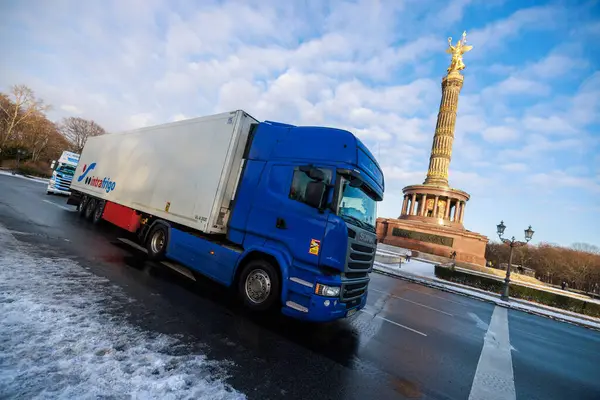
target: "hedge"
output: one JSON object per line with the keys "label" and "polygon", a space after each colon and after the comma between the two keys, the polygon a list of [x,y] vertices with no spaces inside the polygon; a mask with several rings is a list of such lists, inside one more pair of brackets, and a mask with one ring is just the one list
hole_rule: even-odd
{"label": "hedge", "polygon": [[26,163],[21,163],[17,169],[17,173],[24,175],[34,176],[46,178],[50,178],[52,175],[52,171],[46,163],[40,162],[24,162]]}
{"label": "hedge", "polygon": [[[510,284],[510,296],[516,298],[530,301],[562,309],[594,317],[600,317],[600,304],[590,302],[556,293],[550,292],[516,284]],[[450,281],[478,288],[483,290],[500,294],[504,285],[503,281],[463,272],[436,265],[435,270],[436,277]]]}

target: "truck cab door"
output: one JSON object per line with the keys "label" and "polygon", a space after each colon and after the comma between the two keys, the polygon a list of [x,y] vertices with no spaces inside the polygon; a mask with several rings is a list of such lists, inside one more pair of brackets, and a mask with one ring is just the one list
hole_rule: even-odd
{"label": "truck cab door", "polygon": [[[316,181],[307,174],[307,166],[271,164],[266,170],[258,191],[258,196],[255,200],[248,227],[262,223],[267,241],[266,246],[276,246],[283,250],[293,258],[296,265],[300,265],[316,267],[320,263],[321,248],[328,221],[329,209],[318,210],[314,205],[309,205],[309,199],[311,187],[310,183]],[[330,184],[334,178],[333,168],[322,166],[312,166],[322,172],[323,183]]]}

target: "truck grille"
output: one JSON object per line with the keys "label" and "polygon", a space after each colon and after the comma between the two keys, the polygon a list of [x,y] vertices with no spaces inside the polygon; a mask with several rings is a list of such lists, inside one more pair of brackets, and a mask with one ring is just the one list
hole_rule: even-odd
{"label": "truck grille", "polygon": [[356,299],[363,295],[366,291],[368,286],[368,279],[367,281],[347,283],[342,284],[341,299],[342,301],[346,302],[351,300]]}
{"label": "truck grille", "polygon": [[376,248],[354,242],[350,238],[350,242],[347,264],[347,272],[355,272],[366,271],[370,272],[373,264],[375,253]]}
{"label": "truck grille", "polygon": [[66,179],[62,177],[57,176],[55,179],[55,187],[60,190],[66,191],[70,190],[70,186],[71,184],[72,178]]}
{"label": "truck grille", "polygon": [[353,307],[359,304],[363,295],[367,292],[369,280],[368,273],[371,272],[376,250],[376,245],[375,234],[363,230],[357,227],[348,225],[348,248],[346,266],[343,276],[342,287],[340,297],[342,302],[346,303],[347,308]]}

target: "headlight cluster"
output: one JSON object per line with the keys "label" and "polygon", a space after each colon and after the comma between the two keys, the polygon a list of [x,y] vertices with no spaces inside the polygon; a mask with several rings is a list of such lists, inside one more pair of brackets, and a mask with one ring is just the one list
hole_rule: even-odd
{"label": "headlight cluster", "polygon": [[325,285],[321,284],[316,284],[315,290],[315,294],[328,297],[335,297],[339,296],[340,292],[340,287],[330,286]]}

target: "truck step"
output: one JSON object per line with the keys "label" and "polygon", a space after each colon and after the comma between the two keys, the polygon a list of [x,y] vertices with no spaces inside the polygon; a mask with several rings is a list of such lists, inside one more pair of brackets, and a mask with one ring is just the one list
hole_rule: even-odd
{"label": "truck step", "polygon": [[[189,269],[182,266],[169,261],[161,261],[161,264],[164,265],[194,281],[196,281],[196,279]],[[132,241],[126,238],[118,238],[118,240],[142,252],[147,253],[147,249]]]}

